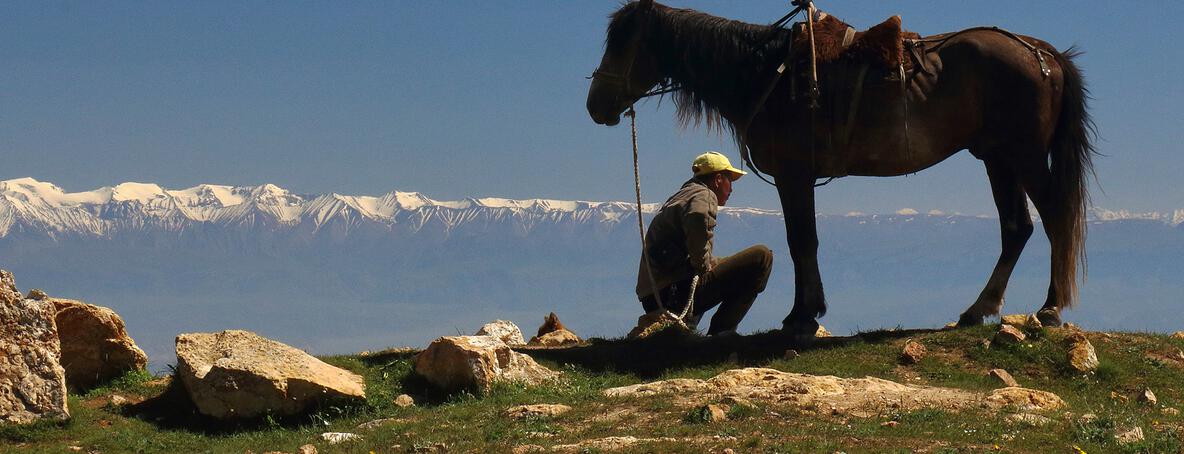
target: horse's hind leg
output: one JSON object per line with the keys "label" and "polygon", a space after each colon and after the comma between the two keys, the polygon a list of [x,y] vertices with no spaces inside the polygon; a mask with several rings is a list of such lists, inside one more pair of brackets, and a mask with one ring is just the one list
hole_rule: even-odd
{"label": "horse's hind leg", "polygon": [[1041,218],[1043,228],[1049,240],[1051,252],[1050,282],[1045,303],[1037,313],[1037,318],[1046,326],[1061,326],[1060,314],[1061,300],[1064,294],[1058,287],[1058,276],[1066,272],[1063,268],[1075,264],[1056,260],[1064,253],[1064,249],[1073,246],[1067,241],[1069,233],[1065,228],[1061,211],[1063,207],[1059,206],[1054,193],[1052,174],[1044,162],[1032,162],[1024,166],[1020,172],[1021,183],[1035,206]]}
{"label": "horse's hind leg", "polygon": [[994,200],[998,210],[1001,232],[1001,252],[996,265],[986,285],[975,302],[959,317],[958,326],[968,326],[982,324],[985,317],[999,314],[1004,302],[1004,294],[1010,277],[1018,259],[1034,228],[1028,209],[1024,191],[1012,162],[995,159],[985,162]]}

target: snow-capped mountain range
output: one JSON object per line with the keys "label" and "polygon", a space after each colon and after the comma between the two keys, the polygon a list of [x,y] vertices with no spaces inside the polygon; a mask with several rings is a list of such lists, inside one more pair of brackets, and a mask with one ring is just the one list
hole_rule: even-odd
{"label": "snow-capped mountain range", "polygon": [[[627,332],[640,311],[634,293],[640,248],[633,203],[481,198],[442,202],[414,192],[393,192],[378,196],[303,195],[272,185],[248,187],[209,185],[173,190],[154,184],[127,183],[72,194],[51,183],[24,178],[0,182],[0,268],[13,272],[23,291],[32,288],[113,308],[126,319],[129,331],[159,366],[172,357],[172,339],[181,332],[247,329],[318,353],[347,352],[392,345],[424,345],[437,336],[472,330],[493,319],[509,319],[527,328],[553,310],[582,335],[619,336]],[[832,306],[823,323],[835,333],[883,326],[938,327],[951,320],[976,297],[999,256],[999,223],[993,218],[903,208],[894,213],[818,215],[822,272]],[[1080,308],[1067,317],[1082,326],[1111,329],[1178,331],[1178,310],[1184,290],[1184,209],[1164,214],[1093,209],[1089,240],[1089,280],[1083,284]],[[775,328],[794,298],[794,281],[781,212],[774,210],[722,207],[714,247],[723,256],[757,243],[773,248],[776,258],[768,286],[740,328],[745,331]],[[1039,232],[1028,244],[1007,290],[1008,311],[1033,311],[1047,295],[1048,242]],[[652,214],[657,204],[646,204],[643,210]]]}
{"label": "snow-capped mountain range", "polygon": [[[104,236],[118,232],[152,227],[169,231],[181,231],[196,225],[207,224],[238,227],[305,228],[315,232],[335,222],[347,231],[363,224],[415,232],[433,224],[447,233],[463,223],[512,220],[524,234],[541,222],[614,225],[635,212],[634,204],[626,202],[599,202],[538,199],[470,198],[457,201],[437,201],[416,192],[395,191],[379,196],[357,196],[333,194],[312,195],[298,194],[271,184],[240,187],[206,184],[179,190],[166,189],[156,184],[129,182],[84,192],[68,193],[54,184],[29,178],[0,181],[0,238],[16,231],[47,234],[52,237],[61,235]],[[1184,208],[1168,212],[1136,213],[1095,208],[1089,213],[1092,221],[1142,220],[1163,222],[1175,227],[1184,223]],[[736,217],[781,217],[780,211],[751,208],[723,207],[720,215]],[[961,217],[934,210],[924,214],[905,207],[891,217],[934,216]],[[878,219],[882,216],[852,212],[842,216]],[[658,204],[643,204],[643,212],[652,213]]]}

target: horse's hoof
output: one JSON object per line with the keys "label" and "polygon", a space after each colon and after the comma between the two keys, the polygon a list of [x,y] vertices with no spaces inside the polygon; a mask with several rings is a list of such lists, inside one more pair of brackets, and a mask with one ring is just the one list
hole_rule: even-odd
{"label": "horse's hoof", "polygon": [[981,326],[984,322],[984,317],[971,315],[968,313],[964,313],[960,315],[960,316],[956,326],[960,328],[966,327]]}
{"label": "horse's hoof", "polygon": [[809,343],[815,340],[820,325],[815,319],[806,319],[804,320],[787,320],[783,321],[782,330],[782,334],[788,337],[792,342],[799,343]]}
{"label": "horse's hoof", "polygon": [[1041,322],[1042,326],[1047,327],[1058,327],[1062,326],[1061,318],[1058,310],[1051,308],[1046,308],[1037,312],[1036,315],[1037,319]]}

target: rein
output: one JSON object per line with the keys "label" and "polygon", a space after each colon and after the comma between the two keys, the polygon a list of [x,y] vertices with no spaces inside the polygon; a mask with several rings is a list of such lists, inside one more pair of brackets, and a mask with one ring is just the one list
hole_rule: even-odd
{"label": "rein", "polygon": [[642,258],[658,310],[672,316],[681,323],[692,310],[695,292],[700,278],[698,274],[693,276],[687,301],[680,315],[676,316],[664,307],[648,257],[648,251],[642,213],[642,206],[640,193],[639,158],[637,141],[636,112],[632,105],[624,115],[629,117],[631,121],[631,135],[636,203],[638,224],[642,248]]}

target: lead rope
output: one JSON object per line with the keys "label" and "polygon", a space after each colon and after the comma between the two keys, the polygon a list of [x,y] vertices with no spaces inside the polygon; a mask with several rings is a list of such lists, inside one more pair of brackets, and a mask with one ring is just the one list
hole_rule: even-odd
{"label": "lead rope", "polygon": [[636,112],[631,105],[625,115],[631,119],[631,136],[635,190],[638,224],[642,250],[642,259],[658,309],[682,322],[691,311],[693,304],[695,291],[699,281],[699,276],[695,275],[692,279],[688,299],[681,314],[677,316],[665,308],[656,284],[648,256],[648,250],[642,215],[642,208],[640,192],[639,157],[637,141]]}

